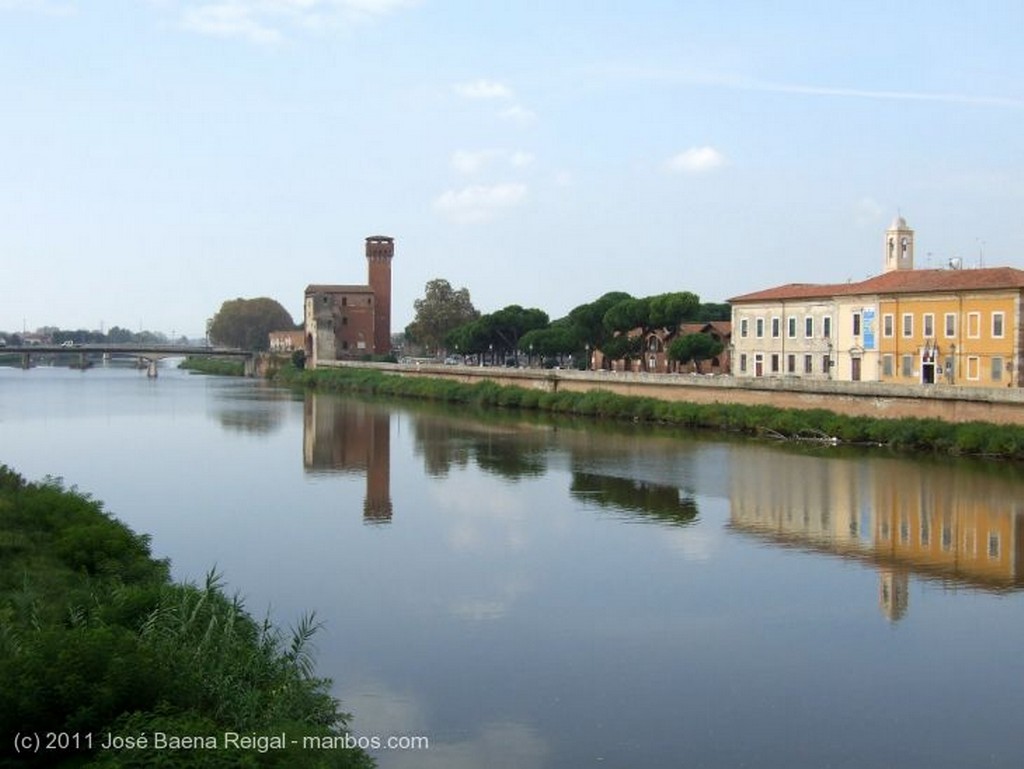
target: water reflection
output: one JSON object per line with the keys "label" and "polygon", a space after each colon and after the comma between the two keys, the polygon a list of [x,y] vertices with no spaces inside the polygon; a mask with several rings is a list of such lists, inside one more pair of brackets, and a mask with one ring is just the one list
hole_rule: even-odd
{"label": "water reflection", "polygon": [[549,442],[548,429],[524,423],[495,422],[491,423],[473,419],[460,419],[449,414],[418,413],[414,416],[413,425],[416,454],[423,457],[426,473],[434,477],[446,477],[453,467],[464,467],[472,460],[482,471],[510,480],[541,476],[546,470]]}
{"label": "water reflection", "polygon": [[390,489],[390,410],[365,402],[309,393],[304,400],[304,428],[303,455],[304,469],[309,473],[338,472],[363,474],[367,478],[363,509],[364,523],[379,524],[390,523],[393,513]]}
{"label": "water reflection", "polygon": [[1024,505],[1019,496],[1019,480],[997,472],[986,472],[960,464],[939,468],[926,463],[885,457],[822,457],[736,447],[732,449],[731,528],[777,544],[829,552],[878,564],[880,571],[879,603],[885,615],[897,620],[907,612],[909,573],[945,583],[997,591],[1017,590],[1024,586]]}
{"label": "water reflection", "polygon": [[282,427],[287,414],[285,402],[290,400],[289,394],[278,390],[266,389],[254,390],[245,397],[240,397],[236,389],[224,388],[213,401],[216,406],[217,420],[226,431],[259,435],[267,435]]}
{"label": "water reflection", "polygon": [[697,518],[697,504],[691,497],[683,495],[678,487],[640,480],[583,472],[574,472],[570,492],[573,497],[602,507],[638,514],[669,525],[689,525]]}
{"label": "water reflection", "polygon": [[[687,454],[680,442],[616,433],[598,435],[580,430],[560,429],[556,424],[498,419],[465,418],[440,410],[405,412],[411,420],[414,454],[422,458],[426,475],[445,478],[454,470],[472,465],[484,473],[510,481],[544,477],[552,465],[565,467],[571,475],[569,493],[575,500],[637,518],[676,526],[690,524],[697,518],[697,505],[692,495],[669,482],[680,475],[679,459]],[[328,394],[308,393],[304,402],[304,467],[308,473],[355,473],[367,476],[363,521],[372,523],[391,522],[393,512],[390,491],[390,450],[391,410],[371,403]],[[686,467],[682,473],[688,479],[692,472]]]}

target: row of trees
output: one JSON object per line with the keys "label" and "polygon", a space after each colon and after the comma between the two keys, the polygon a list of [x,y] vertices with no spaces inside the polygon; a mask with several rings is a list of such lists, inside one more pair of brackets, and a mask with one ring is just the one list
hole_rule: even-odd
{"label": "row of trees", "polygon": [[[644,360],[643,343],[650,333],[664,329],[671,331],[688,322],[705,322],[729,319],[730,312],[728,304],[703,304],[693,292],[671,292],[639,298],[624,292],[609,292],[592,302],[575,307],[567,316],[553,321],[540,309],[510,305],[493,313],[481,315],[473,306],[467,289],[454,290],[446,280],[436,279],[427,284],[424,298],[415,302],[416,318],[406,329],[406,340],[439,354],[445,350],[461,355],[486,355],[494,359],[517,359],[524,353],[561,361],[570,356],[577,360],[586,360],[590,350],[600,350],[608,360]],[[671,360],[699,363],[720,354],[723,346],[707,334],[680,335],[670,343],[667,354]]]}
{"label": "row of trees", "polygon": [[[35,339],[44,338],[54,344],[61,344],[65,342],[72,342],[76,344],[166,344],[171,340],[162,332],[143,331],[135,332],[115,325],[106,331],[78,329],[74,330],[64,329],[54,326],[45,326],[30,334],[25,334],[0,332],[0,337],[7,345],[18,346],[24,343],[26,338]],[[188,342],[183,335],[177,341]]]}

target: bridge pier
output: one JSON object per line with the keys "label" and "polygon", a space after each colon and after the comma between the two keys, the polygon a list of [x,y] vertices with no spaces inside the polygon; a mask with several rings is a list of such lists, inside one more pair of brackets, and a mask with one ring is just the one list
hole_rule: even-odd
{"label": "bridge pier", "polygon": [[21,365],[22,369],[29,369],[31,364],[30,363],[30,353],[26,352],[21,355]]}
{"label": "bridge pier", "polygon": [[158,374],[158,370],[157,365],[158,361],[156,358],[148,360],[147,373],[147,378],[157,378]]}

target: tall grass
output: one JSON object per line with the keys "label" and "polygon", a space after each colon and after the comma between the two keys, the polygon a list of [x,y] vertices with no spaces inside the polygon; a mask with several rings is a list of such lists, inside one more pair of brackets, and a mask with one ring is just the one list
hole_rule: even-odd
{"label": "tall grass", "polygon": [[794,440],[832,440],[836,442],[882,446],[905,451],[923,451],[955,455],[981,455],[1016,460],[1024,460],[1024,426],[981,423],[950,423],[934,419],[887,419],[841,415],[824,409],[801,410],[734,404],[702,404],[662,401],[646,397],[626,396],[600,390],[584,392],[548,392],[505,385],[487,380],[467,385],[452,380],[423,377],[405,377],[364,369],[324,369],[299,371],[288,367],[278,373],[278,382],[321,391],[359,393],[372,396],[405,397],[471,405],[476,407],[543,411],[598,419],[665,424],[690,429],[707,430]]}

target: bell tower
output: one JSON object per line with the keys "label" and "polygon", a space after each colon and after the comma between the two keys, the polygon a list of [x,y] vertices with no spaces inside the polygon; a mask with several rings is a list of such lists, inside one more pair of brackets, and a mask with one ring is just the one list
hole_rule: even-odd
{"label": "bell tower", "polygon": [[374,295],[373,355],[388,355],[391,350],[391,334],[390,330],[391,310],[391,263],[394,253],[394,240],[389,236],[379,236],[366,237],[366,256],[368,264],[368,284]]}
{"label": "bell tower", "polygon": [[907,224],[902,216],[897,216],[892,222],[885,235],[884,269],[886,273],[898,270],[914,270],[914,232]]}

